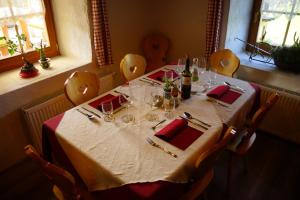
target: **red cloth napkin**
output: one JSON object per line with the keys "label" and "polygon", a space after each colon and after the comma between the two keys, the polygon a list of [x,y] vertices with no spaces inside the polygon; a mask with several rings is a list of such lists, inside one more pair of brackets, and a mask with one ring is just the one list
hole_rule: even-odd
{"label": "red cloth napkin", "polygon": [[[149,78],[159,81],[163,82],[164,74],[165,76],[165,71],[160,70],[148,76],[148,78]],[[177,78],[178,76],[178,74],[173,70],[169,70],[172,71],[173,75],[173,79]]]}
{"label": "red cloth napkin", "polygon": [[200,131],[188,126],[188,122],[186,120],[182,119],[176,119],[173,121],[154,135],[167,142],[168,142],[173,145],[180,149],[184,150],[189,146],[199,137],[204,133]]}
{"label": "red cloth napkin", "polygon": [[236,92],[232,90],[230,90],[230,87],[226,85],[220,85],[211,91],[207,93],[207,96],[217,99],[226,103],[231,104],[237,99],[241,96],[241,93]]}
{"label": "red cloth napkin", "polygon": [[91,106],[101,111],[102,113],[102,108],[101,104],[104,102],[112,101],[113,106],[113,110],[115,110],[119,108],[121,106],[119,102],[119,96],[115,96],[111,94],[108,94],[88,104]]}

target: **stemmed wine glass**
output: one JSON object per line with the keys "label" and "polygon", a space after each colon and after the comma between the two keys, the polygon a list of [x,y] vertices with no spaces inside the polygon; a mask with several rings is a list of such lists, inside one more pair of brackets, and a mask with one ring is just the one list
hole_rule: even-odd
{"label": "stemmed wine glass", "polygon": [[131,97],[124,94],[121,94],[119,97],[119,104],[124,107],[126,108],[126,114],[122,116],[122,121],[126,123],[129,123],[134,121],[134,117],[133,115],[128,113],[128,110],[132,103],[133,103],[131,98],[129,98]]}
{"label": "stemmed wine glass", "polygon": [[182,72],[184,68],[185,62],[185,58],[179,58],[178,61],[176,68],[177,75],[178,73],[180,75]]}
{"label": "stemmed wine glass", "polygon": [[110,122],[114,120],[113,113],[113,106],[112,101],[105,101],[107,102],[103,102],[101,105],[102,109],[102,113],[103,112],[105,116],[104,119],[106,122]]}

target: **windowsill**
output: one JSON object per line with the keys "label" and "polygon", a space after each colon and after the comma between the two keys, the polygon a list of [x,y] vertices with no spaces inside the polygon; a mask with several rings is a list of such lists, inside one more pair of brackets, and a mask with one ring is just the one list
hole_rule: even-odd
{"label": "windowsill", "polygon": [[66,72],[88,64],[92,62],[90,61],[78,58],[63,56],[56,56],[58,57],[51,58],[50,68],[46,69],[42,69],[37,62],[33,65],[39,70],[39,75],[35,77],[29,78],[22,78],[19,76],[20,68],[1,73],[0,74],[0,95],[14,91],[38,82],[55,76],[64,72]]}
{"label": "windowsill", "polygon": [[241,66],[238,72],[238,77],[245,80],[254,82],[280,90],[295,94],[300,95],[300,74],[294,74],[296,73],[282,71],[277,69],[275,65],[252,60],[253,61],[249,61],[249,56],[245,53],[241,53],[237,55],[240,58]]}

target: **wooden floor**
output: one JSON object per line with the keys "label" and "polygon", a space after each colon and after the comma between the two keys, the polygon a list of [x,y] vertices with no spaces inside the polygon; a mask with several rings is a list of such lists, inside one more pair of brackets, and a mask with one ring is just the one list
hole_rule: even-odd
{"label": "wooden floor", "polygon": [[[253,147],[246,156],[246,166],[241,158],[238,157],[234,159],[234,163],[235,169],[232,175],[230,199],[235,200],[262,200],[266,199],[279,200],[285,200],[300,199],[300,146],[277,138],[267,134],[259,133]],[[216,200],[221,199],[225,199],[225,185],[227,170],[228,153],[225,152],[221,157],[216,167],[214,179],[207,190],[207,199],[211,199]]]}
{"label": "wooden floor", "polygon": [[[245,166],[240,158],[236,158],[234,161],[235,170],[232,176],[232,189],[230,199],[235,200],[262,200],[269,199],[276,200],[283,199],[285,200],[300,199],[300,146],[277,138],[267,134],[259,133],[254,146],[247,155],[247,165],[248,173],[245,173]],[[218,162],[215,171],[215,176],[213,181],[209,186],[206,192],[207,199],[212,200],[226,199],[225,190],[225,186],[227,167],[228,153],[223,153]],[[21,192],[21,193],[12,192],[8,193],[11,194],[4,199],[26,199],[37,200],[42,199],[44,200],[53,199],[51,192],[51,186],[46,180],[42,178],[37,186],[30,190]],[[27,181],[22,181],[24,185]],[[0,199],[2,199],[0,193]]]}

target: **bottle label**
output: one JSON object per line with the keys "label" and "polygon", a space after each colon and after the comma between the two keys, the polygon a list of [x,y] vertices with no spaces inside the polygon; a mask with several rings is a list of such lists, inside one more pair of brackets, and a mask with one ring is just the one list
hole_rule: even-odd
{"label": "bottle label", "polygon": [[185,85],[191,85],[191,77],[184,77],[183,75],[182,80],[182,84]]}

